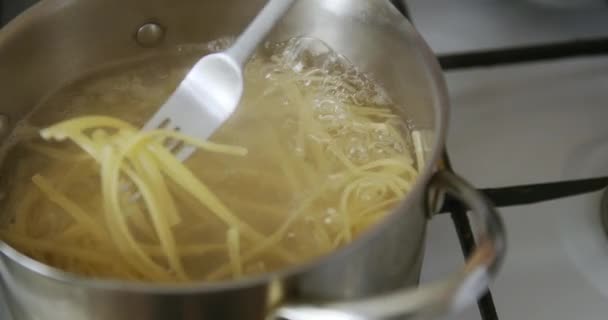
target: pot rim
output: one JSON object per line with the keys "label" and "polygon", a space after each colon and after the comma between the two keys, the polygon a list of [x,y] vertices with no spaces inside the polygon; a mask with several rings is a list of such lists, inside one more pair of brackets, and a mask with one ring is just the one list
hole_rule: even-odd
{"label": "pot rim", "polygon": [[[426,197],[428,184],[439,163],[443,153],[446,139],[449,116],[449,102],[445,80],[437,59],[430,48],[405,17],[396,27],[410,36],[419,49],[417,53],[420,62],[425,64],[432,93],[435,98],[431,103],[435,113],[434,123],[435,127],[431,155],[427,160],[422,173],[418,177],[413,187],[394,209],[384,217],[382,222],[378,223],[348,244],[335,250],[306,262],[271,272],[265,273],[236,280],[227,280],[215,282],[196,281],[184,283],[154,283],[125,280],[91,278],[69,272],[47,265],[27,256],[0,239],[0,252],[13,262],[30,271],[53,280],[71,285],[76,284],[90,289],[123,292],[174,295],[194,293],[209,293],[230,291],[270,284],[275,280],[289,278],[295,275],[308,273],[315,269],[339,259],[344,255],[349,255],[364,243],[379,235],[379,231],[400,211],[409,209],[413,204],[417,196]],[[8,35],[17,34],[30,23],[50,12],[57,10],[63,5],[57,1],[41,1],[26,10],[6,25],[0,32],[6,35],[0,37],[0,47]],[[393,13],[401,14],[388,0],[384,0],[386,4]],[[6,267],[4,261],[0,258],[0,268]]]}

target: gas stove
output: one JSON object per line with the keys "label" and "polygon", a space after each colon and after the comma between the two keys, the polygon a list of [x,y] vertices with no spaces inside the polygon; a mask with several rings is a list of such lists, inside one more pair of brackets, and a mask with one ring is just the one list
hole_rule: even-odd
{"label": "gas stove", "polygon": [[[602,200],[608,181],[608,60],[608,2],[603,0],[407,0],[394,3],[414,24],[436,52],[445,71],[452,102],[451,128],[445,157],[452,169],[481,188],[500,208],[509,236],[507,259],[495,283],[477,305],[448,319],[554,320],[568,319],[603,320],[608,312],[608,234],[603,226],[608,226],[608,200]],[[461,266],[475,242],[465,210],[448,199],[440,213],[430,220],[421,283],[438,279]],[[0,16],[4,22],[36,0],[0,0]],[[0,297],[0,319],[9,319],[2,311],[7,309]]]}
{"label": "gas stove", "polygon": [[[500,274],[487,295],[474,307],[448,319],[499,319],[504,320],[527,319],[605,319],[608,311],[608,196],[604,190],[608,184],[608,126],[604,123],[608,116],[608,1],[514,0],[407,0],[399,5],[436,52],[444,69],[451,97],[452,110],[447,154],[454,170],[482,189],[500,209],[508,234],[508,255]],[[422,283],[438,278],[463,263],[462,248],[465,254],[473,242],[462,210],[447,202],[441,214],[433,218],[430,223],[423,268]]]}

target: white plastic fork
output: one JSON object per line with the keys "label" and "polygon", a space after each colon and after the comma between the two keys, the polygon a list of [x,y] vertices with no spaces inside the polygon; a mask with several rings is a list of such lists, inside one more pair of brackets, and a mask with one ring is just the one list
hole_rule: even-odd
{"label": "white plastic fork", "polygon": [[[222,52],[207,55],[198,61],[180,84],[176,90],[144,126],[143,130],[166,129],[174,130],[201,139],[206,140],[226,121],[237,107],[243,92],[243,69],[248,60],[258,46],[291,6],[295,0],[270,0],[252,22],[229,49]],[[195,147],[174,144],[171,148],[174,153],[182,162],[194,153]]]}

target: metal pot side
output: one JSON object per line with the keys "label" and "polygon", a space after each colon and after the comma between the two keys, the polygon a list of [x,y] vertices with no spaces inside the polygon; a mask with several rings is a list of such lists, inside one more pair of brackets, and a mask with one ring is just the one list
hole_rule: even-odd
{"label": "metal pot side", "polygon": [[[501,223],[491,205],[462,180],[439,170],[439,159],[445,142],[448,111],[445,83],[433,54],[412,27],[387,0],[300,0],[289,12],[269,38],[275,42],[297,36],[310,36],[324,41],[381,84],[422,136],[425,164],[418,182],[399,207],[380,224],[348,246],[308,264],[264,276],[219,284],[158,285],[87,279],[51,268],[27,258],[0,241],[0,274],[14,317],[21,320],[50,319],[116,320],[139,319],[261,319],[280,316],[290,319],[306,319],[339,314],[348,319],[418,315],[422,312],[442,312],[465,303],[479,294],[495,272],[504,252],[504,236]],[[0,83],[4,103],[0,111],[8,120],[8,128],[26,115],[45,96],[90,70],[109,62],[130,59],[183,44],[207,42],[224,36],[238,34],[266,2],[261,0],[238,1],[166,0],[48,0],[39,3],[11,22],[0,33]],[[480,250],[466,269],[444,282],[417,289],[430,195],[444,190],[460,198],[478,212],[482,227]],[[137,40],[137,30],[150,21],[160,25],[164,32],[163,41],[154,46],[142,46]],[[466,281],[473,281],[480,289],[461,293]],[[383,305],[391,300],[402,307]]]}

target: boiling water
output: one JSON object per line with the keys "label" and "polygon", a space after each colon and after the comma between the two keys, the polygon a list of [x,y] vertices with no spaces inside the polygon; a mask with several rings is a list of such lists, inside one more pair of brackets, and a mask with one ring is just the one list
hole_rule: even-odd
{"label": "boiling water", "polygon": [[[174,191],[183,221],[172,228],[182,260],[190,280],[214,281],[271,271],[319,257],[347,243],[382,218],[408,191],[416,176],[406,123],[394,113],[395,107],[380,87],[354,68],[350,63],[316,39],[297,38],[283,43],[267,45],[248,65],[245,72],[245,93],[237,111],[210,140],[214,142],[245,147],[249,152],[244,158],[201,151],[187,161],[188,166],[235,215],[289,253],[288,259],[243,238],[238,249],[243,274],[230,268],[230,256],[226,246],[227,225],[189,195]],[[128,254],[110,246],[101,245],[77,229],[63,208],[49,201],[31,179],[36,174],[42,175],[57,190],[83,208],[102,228],[106,228],[103,218],[98,165],[69,143],[52,143],[37,139],[39,129],[69,118],[86,115],[104,115],[117,117],[140,127],[174,89],[194,61],[201,55],[225,46],[225,40],[208,46],[181,48],[179,53],[125,64],[96,72],[62,89],[46,99],[15,132],[15,146],[10,150],[5,167],[11,191],[5,199],[5,212],[12,213],[0,229],[2,238],[29,256],[64,270],[96,277],[159,281],[134,272],[123,272],[121,256]],[[160,265],[167,266],[166,259],[159,252],[159,243],[148,218],[129,217],[129,226],[139,242]]]}

